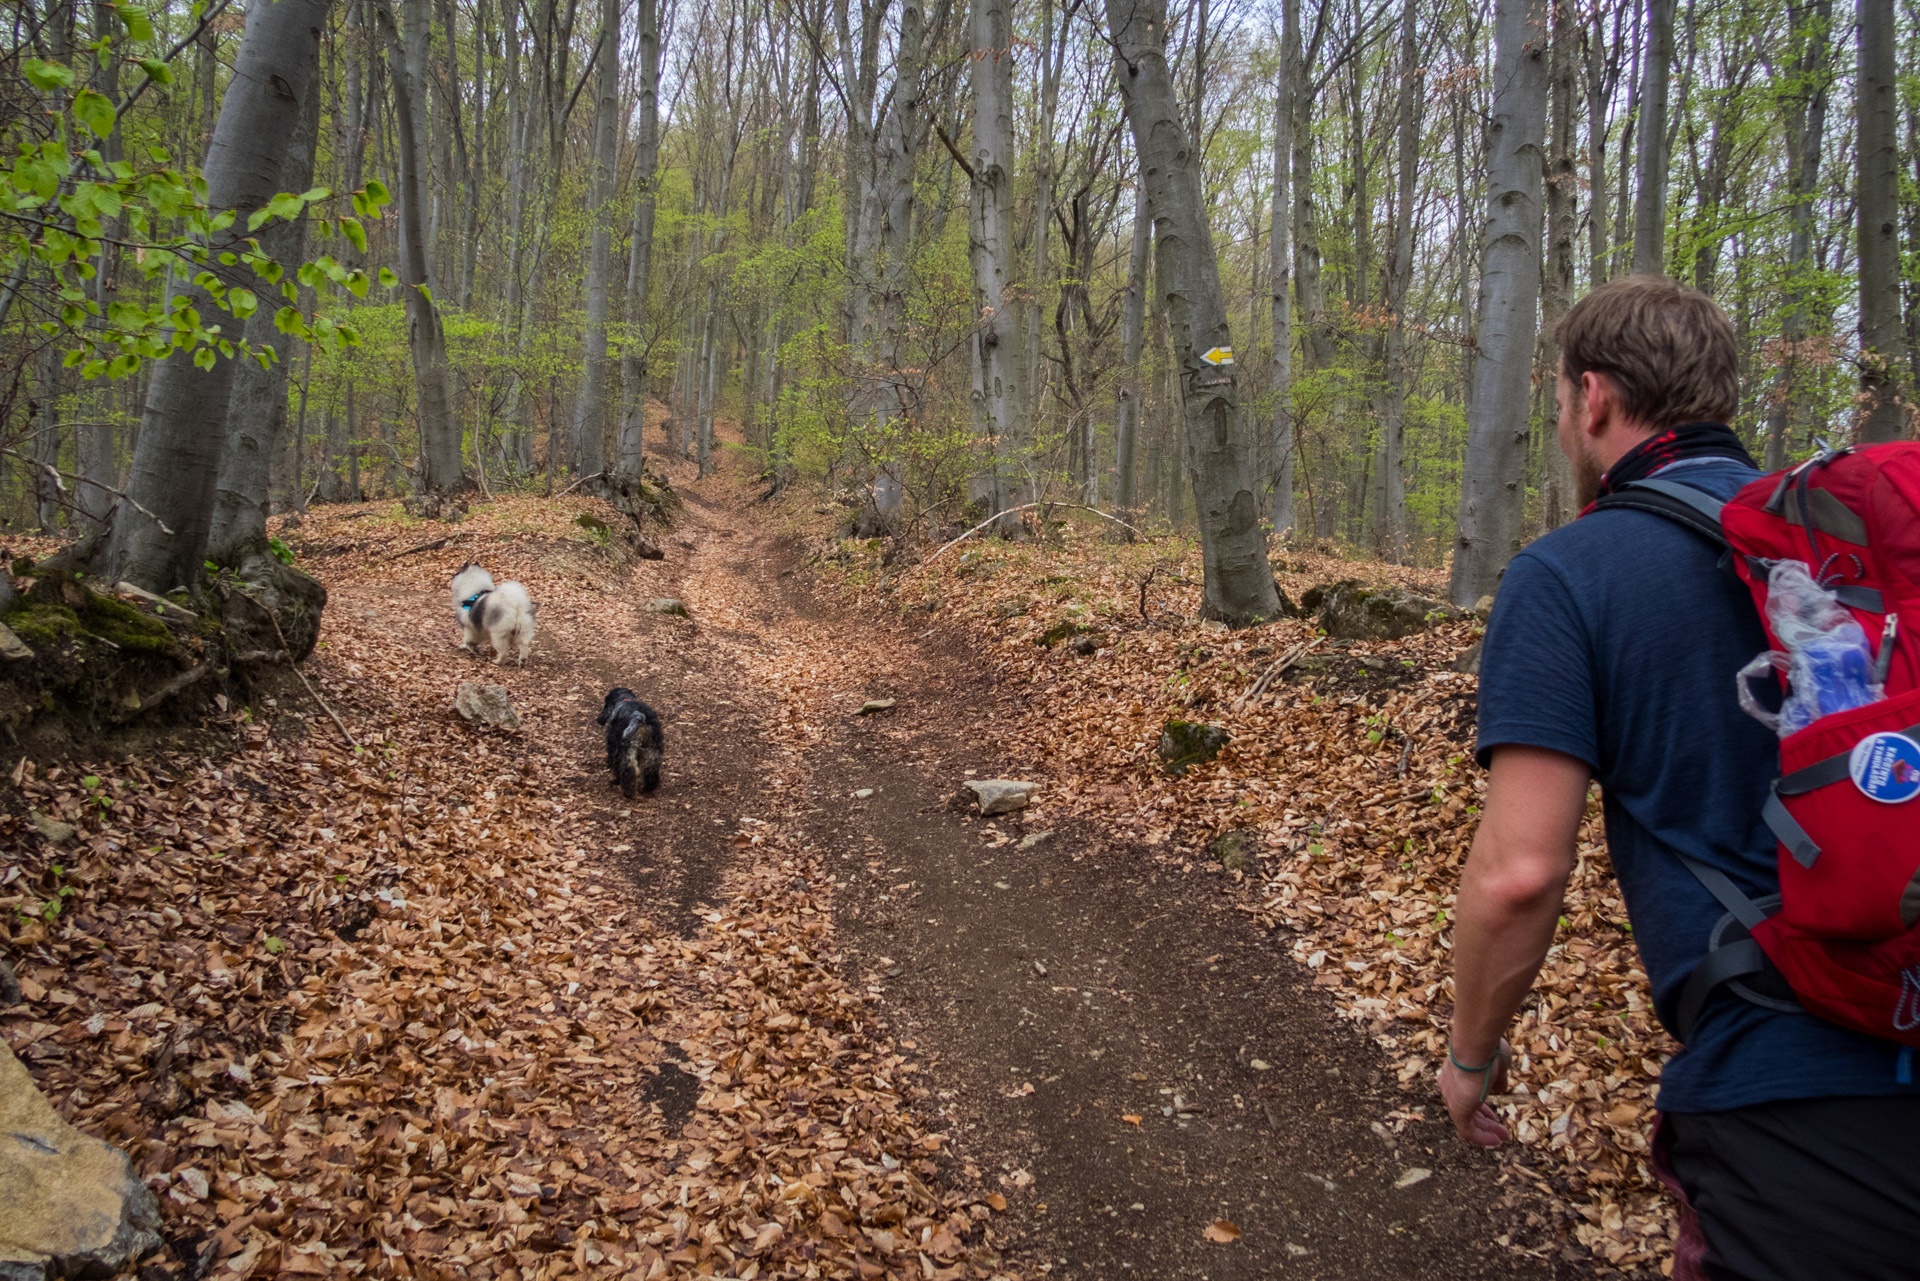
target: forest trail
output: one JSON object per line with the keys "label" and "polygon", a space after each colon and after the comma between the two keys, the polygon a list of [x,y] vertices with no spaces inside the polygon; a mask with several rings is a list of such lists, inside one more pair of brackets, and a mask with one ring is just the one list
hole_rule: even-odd
{"label": "forest trail", "polygon": [[[233,739],[228,755],[157,754],[75,768],[21,761],[0,831],[19,859],[0,881],[0,921],[26,1000],[0,1012],[0,1033],[78,1125],[126,1147],[166,1211],[170,1277],[326,1271],[484,1281],[701,1276],[1007,1281],[1073,1278],[1536,1278],[1606,1274],[1565,1239],[1566,1206],[1548,1203],[1531,1155],[1469,1153],[1296,960],[1194,865],[1083,818],[988,820],[955,799],[965,777],[1046,777],[1048,764],[1012,750],[1032,712],[962,631],[857,609],[812,588],[791,535],[726,454],[714,478],[666,462],[685,507],[658,560],[634,562],[574,522],[593,503],[525,498],[484,505],[454,529],[403,519],[391,504],[316,510],[293,542],[332,593],[310,677],[355,732],[354,750],[301,694],[223,710],[206,728]],[[527,583],[542,609],[530,666],[502,668],[460,653],[445,583],[466,559]],[[668,749],[661,791],[629,803],[609,784],[596,714],[612,685],[631,685],[663,714]],[[516,732],[466,726],[448,708],[462,679],[504,684],[525,722]],[[34,836],[28,806],[79,829],[67,842]],[[648,608],[660,596],[684,601],[687,618]]]}
{"label": "forest trail", "polygon": [[[565,843],[608,853],[631,877],[646,911],[664,905],[684,932],[765,888],[754,869],[763,849],[799,857],[820,881],[807,892],[831,906],[840,952],[831,958],[935,1094],[918,1105],[925,1125],[948,1132],[946,1177],[1000,1192],[1011,1204],[994,1222],[1008,1265],[1070,1277],[1246,1278],[1527,1277],[1588,1274],[1593,1265],[1507,1248],[1530,1234],[1501,1173],[1393,1088],[1384,1059],[1307,986],[1309,975],[1214,893],[1083,822],[1028,842],[1017,820],[982,821],[955,798],[964,777],[1023,776],[1033,763],[999,758],[996,728],[1022,711],[955,639],[844,613],[809,593],[792,544],[770,525],[751,488],[728,470],[702,483],[675,477],[686,507],[663,562],[637,565],[626,590],[547,606],[532,668],[506,674],[568,816]],[[669,742],[663,790],[630,805],[608,786],[592,721],[606,687],[630,684],[662,712]],[[683,600],[689,620],[645,609],[653,595]],[[1238,1225],[1238,1243],[1215,1243],[1202,1234],[1217,1219]],[[895,698],[894,710],[863,718],[863,701]]]}

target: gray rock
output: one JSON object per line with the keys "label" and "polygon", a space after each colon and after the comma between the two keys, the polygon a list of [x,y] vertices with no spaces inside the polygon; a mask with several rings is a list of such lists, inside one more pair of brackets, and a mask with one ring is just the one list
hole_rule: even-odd
{"label": "gray rock", "polygon": [[0,958],[0,1008],[20,1003],[22,999],[22,993],[13,970],[5,959]]}
{"label": "gray rock", "polygon": [[1039,787],[1038,783],[1026,781],[996,779],[992,780],[968,780],[962,785],[973,791],[981,816],[991,816],[1013,812],[1025,808]]}
{"label": "gray rock", "polygon": [[1398,639],[1438,622],[1460,618],[1462,612],[1443,602],[1394,589],[1372,590],[1356,580],[1344,580],[1330,585],[1311,589],[1302,598],[1303,609],[1318,612],[1320,627],[1332,638],[1350,640]]}
{"label": "gray rock", "polygon": [[1455,659],[1451,665],[1454,671],[1477,676],[1479,675],[1483,640],[1476,640],[1472,646]]}
{"label": "gray rock", "polygon": [[635,552],[641,560],[664,560],[665,552],[655,543],[643,535],[636,533],[629,536],[629,540]]}
{"label": "gray rock", "polygon": [[870,715],[890,710],[896,706],[897,700],[890,698],[868,700],[859,708],[857,715]]}
{"label": "gray rock", "polygon": [[1491,594],[1481,596],[1471,610],[1472,614],[1483,621],[1489,618],[1495,602],[1495,597]]}
{"label": "gray rock", "polygon": [[77,829],[74,825],[45,816],[33,809],[29,816],[30,826],[43,837],[54,844],[60,844],[70,840],[76,835]]}
{"label": "gray rock", "polygon": [[137,1178],[125,1153],[75,1129],[60,1117],[7,1046],[0,1041],[0,1279],[112,1276],[161,1246],[159,1209],[152,1192]]}
{"label": "gray rock", "polygon": [[20,607],[21,597],[4,565],[0,565],[0,613],[6,613]]}
{"label": "gray rock", "polygon": [[1248,872],[1253,870],[1259,857],[1259,839],[1257,833],[1239,830],[1233,830],[1221,834],[1210,843],[1209,851],[1213,858],[1220,863],[1225,870],[1232,872]]}
{"label": "gray rock", "polygon": [[1095,655],[1099,648],[1098,641],[1092,636],[1082,635],[1075,638],[1069,648],[1076,654],[1083,657]]}
{"label": "gray rock", "polygon": [[482,684],[475,682],[460,682],[457,688],[453,708],[466,721],[517,729],[522,722],[506,689],[498,684]]}
{"label": "gray rock", "polygon": [[646,604],[646,609],[652,612],[681,617],[690,617],[687,607],[679,600],[675,598],[652,598]]}
{"label": "gray rock", "polygon": [[21,640],[4,622],[0,622],[0,656],[10,660],[29,660],[35,657],[34,651]]}
{"label": "gray rock", "polygon": [[1016,848],[1021,851],[1030,850],[1052,839],[1055,835],[1054,830],[1044,830],[1026,834],[1018,843]]}
{"label": "gray rock", "polygon": [[1181,775],[1190,766],[1212,760],[1231,739],[1231,733],[1224,728],[1196,722],[1169,720],[1164,725],[1157,749],[1159,757],[1170,774]]}

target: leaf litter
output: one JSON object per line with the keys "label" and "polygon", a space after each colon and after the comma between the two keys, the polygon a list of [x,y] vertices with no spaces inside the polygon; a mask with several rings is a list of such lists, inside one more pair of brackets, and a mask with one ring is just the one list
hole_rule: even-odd
{"label": "leaf litter", "polygon": [[[1451,1007],[1451,915],[1486,784],[1472,757],[1477,678],[1452,669],[1481,628],[1476,621],[1443,622],[1399,640],[1330,642],[1302,618],[1233,631],[1199,620],[1201,577],[1197,546],[1183,539],[1124,544],[1083,523],[1062,522],[1034,541],[972,540],[930,565],[891,563],[879,543],[823,542],[811,563],[846,595],[914,630],[949,628],[1018,692],[1025,716],[1000,730],[1007,755],[1051,775],[1025,821],[1046,826],[1068,816],[1095,820],[1187,873],[1220,876],[1242,909],[1306,968],[1302,974],[1387,1055],[1408,1105],[1381,1119],[1391,1134],[1440,1108],[1432,1079],[1444,1054]],[[1648,1166],[1648,1129],[1660,1065],[1677,1048],[1659,1027],[1606,851],[1596,790],[1583,826],[1559,935],[1510,1037],[1517,1050],[1511,1093],[1492,1100],[1520,1142],[1502,1152],[1500,1177],[1517,1212],[1560,1220],[1562,1230],[1611,1266],[1670,1269],[1673,1209]],[[1274,558],[1275,579],[1292,600],[1312,586],[1353,577],[1441,598],[1444,574],[1288,548]],[[1204,721],[1232,735],[1217,757],[1173,777],[1155,753],[1167,720]],[[1228,872],[1208,851],[1226,833],[1250,837],[1251,866]],[[823,526],[796,512],[792,526],[817,541]]]}
{"label": "leaf litter", "polygon": [[[125,761],[21,766],[0,814],[0,935],[26,1000],[0,1013],[0,1032],[65,1116],[127,1150],[162,1204],[170,1250],[142,1275],[353,1275],[516,1281],[560,1277],[1018,1278],[999,1266],[989,1221],[1005,1198],[960,1190],[917,1103],[916,1063],[872,1027],[865,994],[839,976],[824,878],[777,824],[744,820],[717,906],[683,934],[587,845],[571,780],[577,760],[533,734],[470,730],[447,710],[457,676],[503,682],[523,708],[577,707],[553,689],[536,641],[533,672],[453,665],[445,576],[466,557],[529,584],[547,632],[594,643],[615,595],[604,542],[573,523],[581,511],[623,521],[594,499],[505,499],[477,507],[440,555],[390,559],[421,536],[390,504],[313,513],[297,540],[336,598],[310,673],[364,748],[354,752],[304,699],[220,717],[234,750],[221,760],[160,752]],[[681,1125],[662,1111],[676,1073],[691,1082],[695,1103]],[[60,846],[34,834],[29,811],[76,825],[78,836]],[[689,596],[694,615],[752,605]]]}

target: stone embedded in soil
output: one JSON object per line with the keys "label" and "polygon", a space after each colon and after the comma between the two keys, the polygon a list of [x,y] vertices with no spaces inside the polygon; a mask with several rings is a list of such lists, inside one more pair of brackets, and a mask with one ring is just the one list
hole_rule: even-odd
{"label": "stone embedded in soil", "polygon": [[1252,870],[1258,858],[1258,835],[1252,832],[1233,830],[1221,834],[1210,843],[1209,851],[1225,870],[1243,872]]}
{"label": "stone embedded in soil", "polygon": [[689,612],[683,602],[675,598],[661,598],[651,598],[646,605],[646,609],[652,612],[681,617],[690,617]]}
{"label": "stone embedded in soil", "polygon": [[858,710],[857,715],[868,715],[889,710],[896,706],[897,700],[891,698],[867,700]]}
{"label": "stone embedded in soil", "polygon": [[1053,830],[1045,830],[1027,834],[1018,842],[1017,849],[1023,851],[1032,849],[1054,837],[1055,833]]}
{"label": "stone embedded in soil", "polygon": [[522,721],[508,692],[502,685],[461,682],[457,687],[453,709],[466,721],[517,729]]}
{"label": "stone embedded in soil", "polygon": [[9,1048],[0,1041],[0,1277],[106,1276],[119,1272],[162,1244],[158,1206],[150,1189],[136,1177],[125,1153],[74,1128],[56,1112]]}
{"label": "stone embedded in soil", "polygon": [[1069,648],[1076,654],[1084,657],[1094,655],[1098,650],[1099,646],[1097,640],[1091,636],[1083,635],[1075,638]]}
{"label": "stone embedded in soil", "polygon": [[1012,812],[1025,808],[1040,785],[1026,781],[995,779],[991,780],[967,780],[963,786],[973,791],[981,816],[993,816]]}
{"label": "stone embedded in soil", "polygon": [[9,628],[0,621],[0,656],[13,660],[29,660],[35,657],[33,650],[29,647]]}
{"label": "stone embedded in soil", "polygon": [[1182,775],[1190,766],[1212,760],[1231,739],[1231,734],[1225,728],[1196,722],[1169,720],[1164,725],[1157,749],[1158,754],[1168,772],[1175,775]]}
{"label": "stone embedded in soil", "polygon": [[1322,629],[1334,639],[1357,640],[1399,639],[1439,621],[1461,618],[1461,612],[1446,603],[1395,589],[1371,590],[1357,580],[1349,579],[1309,590],[1302,598],[1302,609],[1317,611]]}
{"label": "stone embedded in soil", "polygon": [[36,811],[30,811],[29,821],[34,830],[50,842],[60,844],[72,839],[76,834],[77,830],[75,826],[43,815]]}

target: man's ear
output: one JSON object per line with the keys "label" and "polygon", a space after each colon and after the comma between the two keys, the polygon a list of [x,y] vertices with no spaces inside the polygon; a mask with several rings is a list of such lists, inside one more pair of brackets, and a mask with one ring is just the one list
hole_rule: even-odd
{"label": "man's ear", "polygon": [[1601,436],[1619,417],[1618,400],[1611,379],[1599,371],[1589,370],[1581,375],[1580,381],[1584,411],[1581,416],[1580,426],[1583,434],[1592,437]]}

